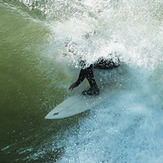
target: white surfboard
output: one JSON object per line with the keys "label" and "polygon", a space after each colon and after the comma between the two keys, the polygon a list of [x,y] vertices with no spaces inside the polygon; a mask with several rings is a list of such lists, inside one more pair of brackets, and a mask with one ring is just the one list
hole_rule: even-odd
{"label": "white surfboard", "polygon": [[85,96],[80,93],[81,94],[75,95],[70,97],[65,100],[46,115],[45,119],[60,119],[72,116],[83,112],[90,109],[94,108],[98,105],[102,104],[104,100],[105,101],[106,101],[108,97],[109,94],[109,97],[112,93],[110,91],[110,83],[112,83],[116,81],[120,81],[119,78],[117,79],[122,73],[122,69],[120,68],[121,69],[116,68],[111,70],[113,71],[99,70],[94,71],[96,76],[97,76],[96,79],[100,79],[99,83],[101,83],[101,78],[103,82],[102,85],[103,85],[100,89],[100,95],[96,96]]}
{"label": "white surfboard", "polygon": [[81,94],[75,95],[68,98],[61,103],[57,106],[51,111],[46,115],[45,119],[60,119],[72,116],[80,113],[93,108],[99,103],[107,97],[105,95],[107,91],[105,91],[105,94],[103,91],[101,95],[95,96],[85,96]]}

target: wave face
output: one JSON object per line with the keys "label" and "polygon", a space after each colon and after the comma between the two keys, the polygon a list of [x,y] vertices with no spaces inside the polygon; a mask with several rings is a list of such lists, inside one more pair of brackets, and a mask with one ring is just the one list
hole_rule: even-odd
{"label": "wave face", "polygon": [[[3,138],[8,131],[8,138],[12,137],[12,141],[7,141],[1,146],[1,150],[4,154],[3,159],[7,154],[7,152],[12,153],[12,160],[31,162],[32,161],[74,163],[78,162],[85,163],[107,162],[110,163],[142,163],[146,162],[153,163],[161,163],[163,159],[163,122],[162,118],[163,110],[163,88],[162,84],[163,78],[163,70],[162,66],[163,58],[163,48],[162,44],[163,40],[163,16],[162,12],[163,4],[162,0],[150,1],[152,0],[127,0],[99,0],[59,0],[51,1],[44,0],[40,1],[34,0],[22,0],[11,2],[3,0],[0,6],[4,13],[19,11],[11,18],[17,20],[17,28],[21,28],[24,35],[19,34],[9,37],[11,38],[9,42],[3,41],[3,47],[7,46],[9,51],[16,49],[18,53],[14,53],[18,60],[17,65],[13,65],[9,67],[17,71],[18,76],[27,72],[29,78],[22,77],[14,79],[14,83],[9,83],[10,87],[16,86],[15,88],[18,93],[23,93],[23,97],[18,104],[11,100],[12,106],[1,105],[7,108],[8,118],[12,115],[11,110],[13,104],[20,109],[15,109],[15,113],[21,113],[22,118],[18,119],[14,131],[9,127],[3,133]],[[67,96],[78,93],[88,85],[84,82],[80,87],[70,93],[67,89],[70,83],[76,80],[80,68],[78,64],[79,59],[86,59],[89,65],[102,56],[106,57],[111,53],[116,53],[119,57],[121,61],[121,66],[117,69],[106,72],[104,71],[95,73],[100,88],[109,87],[108,100],[104,100],[93,109],[77,116],[62,120],[46,122],[43,118],[51,109],[62,101]],[[20,135],[20,131],[24,126],[18,124],[22,122],[29,127],[22,131],[23,139]],[[24,99],[26,102],[27,113],[25,117],[20,108],[24,109]],[[22,80],[28,87],[24,89],[20,87]],[[18,44],[13,44],[13,42],[17,42],[20,38],[26,41]],[[13,23],[10,29],[12,34],[16,30]],[[4,20],[4,26],[11,21]],[[12,116],[12,122],[16,120],[16,116]],[[9,52],[3,48],[4,54]],[[32,89],[37,93],[33,96]],[[11,41],[13,47],[8,46]],[[7,65],[13,62],[8,60]],[[8,72],[9,77],[13,72]],[[3,116],[7,114],[3,110]],[[8,124],[7,119],[3,123]],[[72,53],[68,52],[71,47]],[[6,80],[6,76],[2,73],[3,76]],[[0,35],[5,37],[4,33]],[[22,141],[16,141],[18,138]],[[26,26],[22,25],[26,22]],[[7,32],[7,29],[2,29]],[[33,110],[34,106],[36,111]]]}

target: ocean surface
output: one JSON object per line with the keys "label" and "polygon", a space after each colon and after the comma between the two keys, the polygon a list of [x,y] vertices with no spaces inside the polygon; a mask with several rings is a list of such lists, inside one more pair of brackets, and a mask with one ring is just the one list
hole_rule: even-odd
{"label": "ocean surface", "polygon": [[[27,162],[52,163],[54,162],[61,163],[162,163],[163,161],[163,0],[157,0],[53,0],[0,0],[0,117],[1,121],[0,126],[0,162],[5,163],[20,163]],[[48,112],[71,95],[80,93],[89,86],[86,81],[73,91],[68,91],[69,85],[76,80],[80,69],[78,65],[78,59],[82,57],[86,58],[89,64],[93,63],[99,56],[105,56],[111,53],[116,53],[119,57],[121,61],[121,65],[116,69],[107,71],[94,71],[99,87],[108,89],[108,98],[100,103],[92,109],[78,115],[69,118],[57,120],[45,120],[44,118]],[[72,43],[76,55],[69,53],[66,44]]]}

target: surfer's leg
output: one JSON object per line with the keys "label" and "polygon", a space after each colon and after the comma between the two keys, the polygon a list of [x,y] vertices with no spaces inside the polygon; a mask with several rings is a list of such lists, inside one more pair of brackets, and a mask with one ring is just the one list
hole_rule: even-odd
{"label": "surfer's leg", "polygon": [[92,68],[92,64],[90,67],[84,69],[84,72],[85,76],[89,83],[90,84],[90,88],[89,89],[82,92],[83,95],[98,95],[100,92],[96,82],[94,76]]}
{"label": "surfer's leg", "polygon": [[90,85],[90,87],[97,87],[97,84],[95,80],[92,68],[89,67],[85,69],[85,72],[86,78],[88,81]]}

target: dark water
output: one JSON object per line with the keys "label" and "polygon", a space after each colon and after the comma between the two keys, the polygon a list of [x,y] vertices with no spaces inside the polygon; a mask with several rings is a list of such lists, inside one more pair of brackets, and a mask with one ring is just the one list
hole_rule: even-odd
{"label": "dark water", "polygon": [[[162,1],[132,1],[127,2],[123,1],[103,1],[94,3],[90,0],[76,1],[36,1],[34,0],[28,1],[23,0],[22,3],[15,1],[0,1],[0,117],[1,121],[0,126],[0,162],[61,162],[65,163],[69,162],[94,163],[98,162],[119,163],[127,162],[132,163],[140,163],[149,162],[161,163],[163,159],[163,122],[162,118],[163,112],[163,88],[162,84],[163,80],[162,58],[163,50],[162,42],[163,40],[162,8],[163,4]],[[118,70],[110,72],[109,78],[103,74],[110,86],[110,92],[108,95],[108,101],[104,101],[92,110],[70,118],[62,120],[56,120],[48,121],[44,119],[45,115],[55,106],[64,100],[68,95],[72,95],[66,90],[70,83],[75,80],[79,70],[74,68],[76,62],[72,57],[66,58],[67,51],[64,46],[68,38],[84,43],[83,35],[88,37],[88,33],[93,35],[87,47],[93,49],[94,56],[105,53],[106,45],[109,41],[110,51],[115,49],[120,52],[123,63]],[[79,92],[84,88],[87,83],[74,91]],[[93,57],[88,59],[91,63]]]}
{"label": "dark water", "polygon": [[[44,71],[40,69],[39,55],[41,55],[41,50],[42,48],[40,44],[43,44],[49,32],[45,27],[38,22],[34,22],[31,16],[26,13],[22,12],[23,7],[18,9],[16,4],[6,3],[0,3],[0,21],[1,19],[0,28],[0,38],[1,36],[0,45],[0,112],[1,112],[0,116],[2,121],[0,124],[1,129],[0,134],[1,144],[0,142],[1,153],[0,158],[1,162],[12,162],[17,159],[21,158],[23,153],[19,155],[19,150],[26,148],[30,151],[29,146],[28,148],[29,143],[33,142],[31,148],[36,145],[42,141],[44,129],[42,130],[47,124],[44,119],[45,115],[51,106],[47,108],[46,105],[50,99],[54,102],[50,104],[54,105],[63,98],[63,90],[56,89],[54,90],[47,88],[49,82],[44,75]],[[42,135],[38,137],[38,131]],[[60,94],[56,97],[55,94],[59,94]],[[38,51],[35,49],[39,49]]]}

